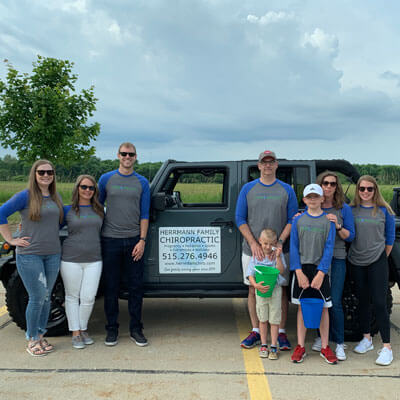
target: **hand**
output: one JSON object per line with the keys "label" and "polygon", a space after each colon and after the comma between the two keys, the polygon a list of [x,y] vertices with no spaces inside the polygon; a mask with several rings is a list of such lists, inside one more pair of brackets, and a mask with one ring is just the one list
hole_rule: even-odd
{"label": "hand", "polygon": [[296,274],[298,281],[299,287],[301,287],[303,289],[307,289],[310,285],[309,281],[307,277],[302,271],[303,270],[299,269],[297,271],[296,269]]}
{"label": "hand", "polygon": [[139,240],[139,241],[135,246],[133,249],[132,254],[133,260],[136,261],[140,260],[142,257],[144,253],[145,245],[145,241],[143,240]]}
{"label": "hand", "polygon": [[275,258],[279,258],[281,256],[283,249],[282,251],[282,247],[277,247],[275,251],[274,250],[275,256]]}
{"label": "hand", "polygon": [[328,220],[335,223],[335,227],[338,229],[339,228],[338,219],[337,221],[337,217],[336,215],[329,213],[331,214],[327,214],[326,216]]}
{"label": "hand", "polygon": [[256,289],[262,293],[267,293],[270,287],[269,285],[263,286],[264,281],[260,281],[262,282],[258,282],[255,286],[255,290]]}
{"label": "hand", "polygon": [[262,249],[259,243],[257,242],[253,242],[252,246],[251,244],[252,257],[260,261],[264,259],[264,254]]}
{"label": "hand", "polygon": [[317,290],[320,290],[320,288],[323,282],[324,276],[324,274],[320,271],[318,271],[318,272],[313,279],[311,283],[311,287]]}
{"label": "hand", "polygon": [[14,246],[25,247],[29,246],[31,242],[27,241],[31,238],[29,237],[21,237],[23,238],[18,238],[12,239],[9,243]]}

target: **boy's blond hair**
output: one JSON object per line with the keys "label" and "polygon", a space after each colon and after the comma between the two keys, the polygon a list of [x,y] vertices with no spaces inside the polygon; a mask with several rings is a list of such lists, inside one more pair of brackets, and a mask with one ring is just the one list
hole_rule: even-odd
{"label": "boy's blond hair", "polygon": [[273,240],[277,240],[277,234],[274,230],[270,228],[267,228],[263,230],[262,231],[260,234],[260,239],[263,236],[268,239]]}

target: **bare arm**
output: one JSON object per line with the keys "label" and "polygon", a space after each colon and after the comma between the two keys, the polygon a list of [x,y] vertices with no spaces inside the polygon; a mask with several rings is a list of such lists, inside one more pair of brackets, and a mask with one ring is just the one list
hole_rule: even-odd
{"label": "bare arm", "polygon": [[392,250],[393,246],[394,245],[385,245],[385,251],[388,258]]}
{"label": "bare arm", "polygon": [[0,233],[6,241],[10,244],[14,246],[25,247],[29,246],[30,242],[27,240],[31,238],[27,237],[18,238],[12,239],[12,235],[8,224],[1,224],[0,227]]}
{"label": "bare arm", "polygon": [[[146,240],[140,239],[133,249],[132,254],[134,261],[137,261],[141,259],[144,253],[145,247],[145,241]],[[146,238],[148,230],[149,223],[149,219],[141,219],[140,222],[140,238]]]}

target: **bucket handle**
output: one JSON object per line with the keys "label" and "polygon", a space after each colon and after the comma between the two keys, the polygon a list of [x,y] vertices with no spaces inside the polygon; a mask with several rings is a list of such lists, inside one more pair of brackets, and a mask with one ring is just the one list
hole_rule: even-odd
{"label": "bucket handle", "polygon": [[[323,295],[320,289],[318,289],[319,292],[321,296],[325,303],[326,303],[326,299]],[[303,293],[305,289],[302,289],[301,293],[300,294],[298,299],[300,300]],[[315,290],[318,290],[316,289],[312,288]]]}

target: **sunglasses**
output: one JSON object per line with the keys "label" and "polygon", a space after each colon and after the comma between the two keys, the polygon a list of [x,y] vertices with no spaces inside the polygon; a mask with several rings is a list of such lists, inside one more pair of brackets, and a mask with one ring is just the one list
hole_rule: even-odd
{"label": "sunglasses", "polygon": [[366,187],[360,186],[359,189],[359,191],[363,192],[365,191],[372,192],[374,191],[374,187]]}
{"label": "sunglasses", "polygon": [[335,187],[337,186],[337,182],[335,182],[323,181],[322,184],[322,186],[326,186],[326,187],[330,186],[334,188]]}
{"label": "sunglasses", "polygon": [[83,190],[95,191],[95,186],[82,185],[78,186]]}
{"label": "sunglasses", "polygon": [[119,154],[123,157],[127,157],[125,156],[129,155],[129,157],[133,157],[137,154],[134,152],[119,152]]}
{"label": "sunglasses", "polygon": [[40,176],[44,176],[46,174],[49,176],[53,176],[54,174],[54,170],[36,170],[36,173]]}

